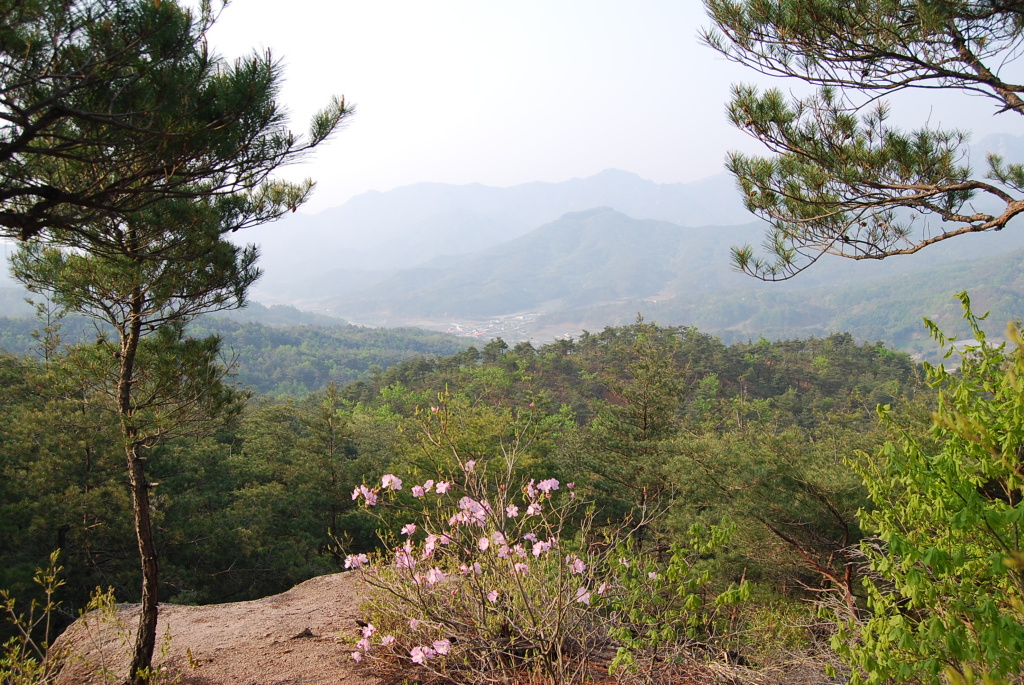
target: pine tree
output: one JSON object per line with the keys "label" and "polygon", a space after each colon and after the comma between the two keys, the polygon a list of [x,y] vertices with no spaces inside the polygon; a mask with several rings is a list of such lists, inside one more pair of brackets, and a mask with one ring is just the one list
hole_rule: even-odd
{"label": "pine tree", "polygon": [[146,455],[154,446],[178,434],[208,431],[212,421],[238,410],[239,395],[226,382],[218,338],[189,339],[184,326],[199,314],[242,306],[248,289],[258,276],[256,247],[240,248],[225,239],[229,233],[277,218],[305,201],[313,186],[311,180],[296,184],[273,181],[272,173],[325,140],[352,111],[337,99],[315,117],[306,140],[289,132],[276,99],[281,69],[268,53],[229,64],[209,55],[204,37],[213,20],[207,5],[195,16],[172,0],[73,0],[66,2],[0,2],[0,143],[0,223],[25,240],[13,259],[15,274],[31,291],[47,293],[59,306],[102,322],[97,344],[77,348],[64,363],[92,385],[116,417],[123,441],[142,569],[142,609],[129,676],[133,685],[140,685],[147,677],[155,644],[159,574],[151,518],[150,483],[146,476]]}
{"label": "pine tree", "polygon": [[[268,51],[228,64],[207,51],[205,36],[215,17],[207,1],[194,13],[172,0],[0,0],[0,234],[25,239],[53,230],[84,232],[104,217],[138,211],[169,198],[230,196],[262,188],[264,194],[283,189],[266,183],[270,171],[323,141],[351,111],[337,99],[315,119],[309,139],[297,138],[284,127],[282,113],[274,98],[279,82],[279,65]],[[234,228],[259,222],[298,205],[311,186],[301,183],[283,203],[278,196]]]}
{"label": "pine tree", "polygon": [[1012,80],[1011,64],[1024,43],[1024,10],[1017,2],[964,0],[704,0],[715,27],[704,32],[705,41],[728,58],[768,75],[798,78],[820,88],[812,96],[789,99],[778,89],[763,91],[748,85],[735,86],[728,119],[737,127],[763,142],[775,156],[766,158],[730,153],[727,166],[738,179],[748,209],[772,224],[766,243],[768,257],[756,257],[750,245],[734,249],[734,262],[744,271],[769,281],[793,277],[825,253],[858,259],[877,259],[914,252],[958,235],[1002,229],[1024,209],[1024,165],[1007,163],[997,155],[989,155],[987,173],[981,178],[970,168],[964,147],[966,132],[929,127],[905,132],[889,124],[890,106],[882,97],[904,90],[951,89],[993,100],[997,112],[1024,114],[1023,85]]}

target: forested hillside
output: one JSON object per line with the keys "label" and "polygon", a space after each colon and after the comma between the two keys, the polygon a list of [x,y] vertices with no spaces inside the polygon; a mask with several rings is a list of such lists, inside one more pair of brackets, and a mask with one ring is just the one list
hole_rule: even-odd
{"label": "forested hillside", "polygon": [[[273,325],[250,321],[239,321],[218,317],[200,319],[191,326],[192,334],[200,336],[218,335],[222,340],[225,357],[230,362],[236,383],[260,393],[300,395],[325,388],[331,383],[342,385],[368,376],[400,361],[418,355],[443,355],[462,349],[466,344],[452,336],[412,328],[398,329],[365,328],[338,321],[333,325]],[[43,357],[44,348],[37,332],[42,325],[36,318],[0,318],[0,349],[13,354]],[[97,332],[92,324],[79,317],[68,317],[53,322],[57,327],[53,333],[64,343],[95,340]],[[265,321],[289,321],[299,318],[322,322],[329,319],[301,313],[289,307],[272,307],[260,316]]]}
{"label": "forested hillside", "polygon": [[925,266],[897,274],[882,274],[870,279],[845,281],[841,271],[829,270],[840,284],[818,284],[802,281],[718,292],[703,287],[672,298],[660,298],[656,301],[588,307],[572,312],[553,312],[537,318],[536,327],[555,330],[599,319],[620,325],[633,319],[637,309],[657,321],[686,321],[729,342],[742,341],[762,336],[772,339],[812,336],[822,337],[838,331],[849,332],[861,341],[883,340],[898,349],[937,363],[941,358],[941,350],[935,346],[922,322],[925,317],[940,324],[947,333],[971,337],[954,294],[969,289],[978,312],[989,312],[992,321],[1011,321],[1024,309],[1024,283],[1021,276],[1024,250],[1016,249],[997,253],[987,258]]}
{"label": "forested hillside", "polygon": [[[581,8],[445,8],[323,2],[315,14],[246,11],[282,27],[294,19],[305,49],[330,47],[319,83],[345,76],[370,116],[347,162],[321,165],[345,205],[306,217],[316,181],[286,172],[346,128],[356,108],[343,94],[287,92],[281,57],[267,49],[217,44],[227,4],[173,0],[0,0],[0,240],[9,271],[0,284],[0,478],[0,685],[155,685],[211,681],[188,646],[161,664],[158,633],[175,641],[166,606],[259,599],[317,575],[348,573],[340,584],[367,600],[323,633],[254,631],[234,656],[259,652],[256,639],[317,640],[328,679],[343,665],[388,685],[776,685],[1024,685],[1024,230],[1024,139],[1002,134],[973,143],[938,91],[971,95],[1003,119],[1024,114],[1018,59],[1024,49],[1024,6],[1020,2],[781,0],[706,0],[623,9],[599,2]],[[661,178],[698,178],[694,159],[715,128],[697,111],[725,94],[720,61],[754,69],[758,80],[729,87],[726,117],[751,146],[722,150],[729,173],[690,183],[658,183],[606,166],[633,159]],[[722,60],[664,65],[663,52],[681,46],[678,22],[697,6],[707,15],[699,39]],[[507,180],[511,187],[395,182],[419,174]],[[585,177],[557,183],[521,183],[523,172],[550,179],[560,158]],[[224,681],[283,682],[263,661],[259,678],[230,673]],[[292,131],[288,108],[310,114],[306,131]],[[391,178],[388,192],[367,191],[366,178]],[[910,102],[918,127],[891,112]],[[351,65],[338,56],[367,36]]]}
{"label": "forested hillside", "polygon": [[[163,573],[162,597],[175,602],[222,602],[267,595],[314,575],[344,568],[345,556],[379,548],[374,519],[349,496],[353,489],[388,472],[412,480],[445,465],[425,450],[424,429],[439,405],[451,414],[450,438],[464,458],[492,464],[520,428],[529,427],[530,443],[515,472],[575,483],[579,497],[596,502],[596,521],[614,527],[643,511],[659,514],[644,528],[645,545],[669,544],[695,523],[737,525],[729,545],[708,560],[719,585],[744,576],[755,584],[766,609],[800,613],[800,602],[856,567],[842,552],[861,536],[854,513],[868,503],[858,478],[841,464],[855,449],[874,450],[884,438],[873,411],[878,403],[898,405],[907,416],[925,416],[933,398],[910,359],[879,344],[859,345],[849,336],[727,345],[694,329],[670,329],[642,322],[539,347],[497,341],[450,356],[420,356],[371,373],[363,380],[291,398],[255,395],[210,438],[178,438],[149,454]],[[7,419],[0,484],[0,584],[23,598],[31,595],[31,574],[59,547],[68,585],[63,591],[68,611],[83,605],[94,586],[112,586],[121,602],[137,599],[137,573],[129,507],[121,484],[123,467],[101,405],[80,401],[89,396],[59,365],[28,357],[4,356],[1,406]],[[780,638],[809,650],[811,635],[795,627]],[[774,659],[770,650],[749,646],[749,658]],[[851,594],[861,593],[855,573],[843,585]],[[267,376],[291,371],[287,360]]]}

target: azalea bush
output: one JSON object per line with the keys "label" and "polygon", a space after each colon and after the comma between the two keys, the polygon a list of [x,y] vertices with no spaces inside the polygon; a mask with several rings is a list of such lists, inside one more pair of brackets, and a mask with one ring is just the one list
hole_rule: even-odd
{"label": "azalea bush", "polygon": [[403,528],[404,543],[394,545],[387,563],[379,563],[365,578],[378,591],[370,607],[371,624],[365,628],[354,657],[358,660],[374,641],[437,673],[463,672],[462,682],[491,679],[482,675],[506,672],[513,682],[512,672],[537,671],[553,682],[574,682],[585,670],[590,656],[602,640],[601,618],[595,609],[606,600],[610,586],[604,552],[584,545],[581,535],[569,540],[559,536],[575,504],[570,488],[554,479],[526,482],[521,489],[496,501],[478,496],[471,476],[466,490],[446,480],[420,486],[437,501],[439,516],[428,516],[422,527],[411,523]]}
{"label": "azalea bush", "polygon": [[[364,578],[377,591],[369,607],[370,619],[352,657],[359,661],[376,646],[439,675],[458,673],[461,682],[493,682],[499,673],[514,683],[526,672],[563,684],[583,679],[593,652],[606,639],[597,607],[605,602],[611,585],[608,559],[614,547],[596,534],[573,484],[554,479],[519,476],[518,463],[528,457],[536,427],[528,411],[518,419],[499,449],[501,455],[491,461],[464,459],[451,432],[454,417],[451,404],[444,398],[424,416],[423,434],[429,445],[448,451],[449,461],[435,460],[437,474],[411,485],[394,474],[385,474],[378,487],[359,486],[352,496],[379,512],[385,522],[403,514],[408,520]],[[366,555],[352,555],[345,562],[350,567],[363,567],[372,560]]]}
{"label": "azalea bush", "polygon": [[[379,656],[406,661],[442,677],[459,682],[523,682],[534,679],[558,684],[587,681],[598,659],[604,668],[620,646],[630,654],[648,644],[642,640],[624,643],[621,637],[642,623],[645,630],[668,616],[682,643],[702,620],[704,599],[693,599],[709,578],[699,573],[689,575],[693,555],[673,554],[666,560],[644,558],[636,547],[625,544],[635,530],[595,528],[591,509],[572,483],[522,472],[520,464],[539,465],[531,456],[538,423],[528,407],[504,427],[494,458],[467,459],[457,429],[459,409],[442,396],[438,405],[421,413],[421,432],[432,473],[421,472],[416,479],[386,473],[378,485],[360,485],[351,495],[382,519],[386,553],[349,555],[347,567],[361,569],[374,594],[367,606],[368,618],[351,656],[358,661]],[[650,517],[640,511],[639,525],[650,524]],[[693,552],[707,554],[713,547],[706,545]],[[609,634],[618,625],[618,643]]]}

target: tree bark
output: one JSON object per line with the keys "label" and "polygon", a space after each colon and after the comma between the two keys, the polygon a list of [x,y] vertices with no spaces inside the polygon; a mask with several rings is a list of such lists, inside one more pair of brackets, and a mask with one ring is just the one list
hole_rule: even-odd
{"label": "tree bark", "polygon": [[133,685],[144,685],[149,678],[142,675],[148,673],[155,647],[158,615],[158,563],[151,525],[149,494],[149,486],[144,472],[143,459],[139,456],[135,447],[131,447],[127,453],[129,476],[132,494],[136,536],[137,536],[143,578],[142,587],[141,610],[129,673],[129,682]]}
{"label": "tree bark", "polygon": [[135,528],[140,556],[142,575],[141,610],[128,677],[130,685],[146,685],[155,647],[158,613],[158,586],[159,576],[157,554],[152,531],[150,509],[149,486],[144,467],[145,459],[138,453],[141,447],[134,415],[132,392],[135,382],[135,363],[141,338],[141,315],[145,298],[139,287],[132,293],[131,312],[125,328],[121,330],[120,363],[117,392],[117,401],[125,447],[130,487],[132,495]]}

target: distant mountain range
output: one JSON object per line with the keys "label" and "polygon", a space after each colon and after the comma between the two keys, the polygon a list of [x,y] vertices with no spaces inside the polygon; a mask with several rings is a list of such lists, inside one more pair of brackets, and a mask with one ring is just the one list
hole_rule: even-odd
{"label": "distant mountain range", "polygon": [[777,285],[747,280],[744,286],[729,290],[702,290],[646,302],[639,301],[552,312],[537,317],[533,330],[556,333],[630,323],[640,312],[649,320],[664,324],[693,326],[721,337],[726,343],[763,337],[774,339],[820,337],[845,330],[862,340],[884,342],[935,362],[939,352],[927,335],[921,318],[933,319],[946,334],[963,336],[968,333],[956,293],[969,291],[976,314],[990,313],[986,327],[992,337],[1001,337],[1007,322],[1024,316],[1024,246],[984,258],[952,260],[930,265],[921,261],[914,267],[881,269],[882,264],[864,264],[868,270],[843,274],[844,261],[825,266],[824,272],[837,271],[836,283],[795,280]]}
{"label": "distant mountain range", "polygon": [[[599,208],[568,214],[519,238],[467,255],[433,260],[417,267],[402,270],[370,286],[319,300],[325,310],[356,319],[391,317],[490,317],[527,311],[572,309],[607,302],[652,298],[693,287],[710,288],[733,287],[743,278],[727,270],[728,242],[722,240],[724,228],[688,228],[661,221],[635,219],[609,208]],[[728,233],[746,238],[757,235],[757,226],[746,226]]]}
{"label": "distant mountain range", "polygon": [[438,257],[463,255],[505,243],[571,212],[606,206],[637,218],[661,220],[685,226],[725,225],[747,223],[752,219],[743,207],[732,178],[724,173],[695,183],[658,184],[623,171],[607,170],[591,177],[556,183],[531,183],[503,189],[475,184],[461,186],[426,183],[403,187],[384,193],[372,192],[357,196],[342,206],[313,215],[294,214],[274,223],[238,235],[240,240],[261,244],[261,265],[266,274],[254,293],[255,299],[272,303],[295,303],[322,296],[325,291],[336,294],[381,280],[399,269],[412,267]]}
{"label": "distant mountain range", "polygon": [[[1024,276],[1018,275],[1024,258],[1024,232],[1010,230],[992,234],[964,236],[912,256],[865,263],[827,257],[795,280],[766,284],[734,271],[728,262],[731,245],[759,240],[763,229],[757,223],[727,227],[685,227],[658,221],[636,219],[606,207],[568,214],[512,241],[467,255],[434,260],[344,293],[309,301],[313,306],[338,317],[371,325],[417,325],[443,330],[459,323],[462,328],[496,332],[508,339],[542,339],[631,322],[639,312],[663,325],[693,325],[728,339],[804,337],[848,329],[861,339],[882,339],[905,347],[923,337],[922,316],[934,317],[956,332],[960,311],[952,296],[963,289],[975,291],[980,311],[990,307],[996,320],[1017,317],[1024,294]],[[529,322],[512,330],[487,324],[529,314]]]}
{"label": "distant mountain range", "polygon": [[[367,325],[414,326],[491,336],[542,341],[632,321],[639,312],[663,325],[693,325],[729,340],[754,337],[803,337],[847,330],[862,339],[880,339],[922,353],[920,316],[932,316],[955,328],[960,317],[951,295],[966,288],[974,294],[980,311],[991,307],[998,334],[1005,320],[1021,315],[1023,298],[1024,235],[1020,222],[1001,232],[962,236],[910,256],[872,262],[827,258],[789,282],[766,284],[734,272],[728,259],[731,246],[762,242],[765,229],[744,210],[731,176],[722,174],[694,183],[658,184],[623,171],[607,170],[589,178],[500,188],[472,185],[421,184],[359,195],[342,206],[314,215],[293,214],[273,224],[239,234],[240,241],[260,243],[263,275],[251,298],[268,305],[289,305],[333,318],[314,321],[320,326],[341,319]],[[1008,161],[1024,160],[1024,137],[1004,135],[985,138],[973,147],[1003,155]],[[233,318],[299,324],[296,310],[254,308]],[[0,290],[0,314],[25,315],[19,290]],[[983,161],[976,155],[974,167],[983,168]]]}

